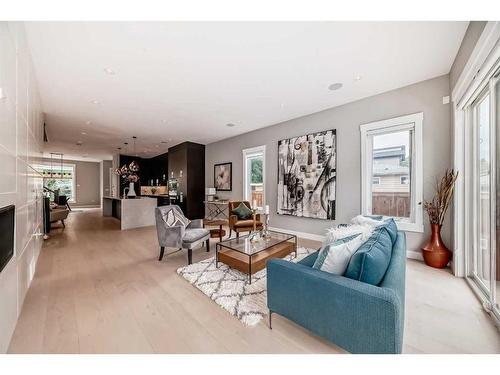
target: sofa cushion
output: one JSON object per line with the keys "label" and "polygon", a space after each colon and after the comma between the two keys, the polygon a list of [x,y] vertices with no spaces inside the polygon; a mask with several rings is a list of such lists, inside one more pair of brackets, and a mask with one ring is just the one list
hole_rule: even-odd
{"label": "sofa cushion", "polygon": [[387,270],[391,259],[393,243],[387,225],[383,225],[376,228],[371,236],[352,256],[344,276],[352,279],[357,280],[374,285],[380,284]]}
{"label": "sofa cushion", "polygon": [[247,219],[251,217],[253,213],[253,211],[246,206],[242,201],[236,208],[232,210],[232,213],[236,215],[237,216],[239,220],[243,220]]}
{"label": "sofa cushion", "polygon": [[[251,227],[253,228],[254,223],[253,220],[239,220],[241,221],[237,221],[234,225],[235,228],[239,228],[246,227],[244,228]],[[262,227],[262,223],[258,221],[256,223],[257,228],[258,227]]]}
{"label": "sofa cushion", "polygon": [[204,237],[209,235],[209,231],[207,229],[201,228],[197,228],[193,229],[186,229],[184,236],[181,240],[185,243],[192,243],[198,241]]}
{"label": "sofa cushion", "polygon": [[343,275],[347,267],[352,256],[364,242],[363,238],[361,236],[357,236],[353,239],[342,243],[329,245],[323,250],[323,254],[326,254],[324,258],[325,258],[319,269],[322,271],[334,274],[339,276]]}
{"label": "sofa cushion", "polygon": [[396,241],[398,229],[394,219],[391,218],[384,221],[384,225],[386,228],[391,238],[392,244],[394,245]]}

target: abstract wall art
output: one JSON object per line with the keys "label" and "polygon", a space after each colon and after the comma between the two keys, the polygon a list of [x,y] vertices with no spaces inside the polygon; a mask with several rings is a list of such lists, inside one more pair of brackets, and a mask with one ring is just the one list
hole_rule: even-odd
{"label": "abstract wall art", "polygon": [[289,215],[329,220],[335,220],[336,198],[336,166],[337,162],[336,141],[336,130],[328,130],[278,141],[278,214]]}
{"label": "abstract wall art", "polygon": [[217,191],[232,191],[232,162],[228,162],[226,163],[214,164],[214,186]]}

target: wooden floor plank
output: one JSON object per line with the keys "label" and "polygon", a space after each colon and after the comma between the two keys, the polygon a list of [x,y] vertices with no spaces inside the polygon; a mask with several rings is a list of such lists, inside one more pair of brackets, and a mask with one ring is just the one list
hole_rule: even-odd
{"label": "wooden floor plank", "polygon": [[[28,293],[9,349],[9,353],[344,353],[342,349],[314,335],[290,321],[277,315],[273,316],[273,330],[269,330],[264,320],[254,327],[245,326],[178,275],[175,270],[187,263],[187,252],[170,249],[162,262],[157,261],[158,246],[155,227],[120,231],[118,222],[112,218],[103,218],[99,209],[71,213],[65,230],[57,229],[43,247],[33,282]],[[463,279],[455,278],[447,271],[432,269],[419,262],[409,260],[407,264],[406,325],[403,351],[407,353],[500,353],[500,338],[498,332]],[[193,251],[193,262],[213,256],[217,239],[212,239],[210,254],[203,248]],[[315,241],[300,239],[298,245],[315,248],[321,245]]]}

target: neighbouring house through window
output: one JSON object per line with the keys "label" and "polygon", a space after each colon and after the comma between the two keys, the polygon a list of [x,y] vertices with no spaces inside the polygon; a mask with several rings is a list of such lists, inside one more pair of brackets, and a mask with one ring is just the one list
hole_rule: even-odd
{"label": "neighbouring house through window", "polygon": [[411,231],[423,231],[422,212],[422,167],[421,163],[422,137],[422,123],[423,115],[420,113],[412,115],[361,125],[362,149],[362,206],[363,214],[376,215],[382,215],[386,217],[392,217],[397,221],[399,229]]}

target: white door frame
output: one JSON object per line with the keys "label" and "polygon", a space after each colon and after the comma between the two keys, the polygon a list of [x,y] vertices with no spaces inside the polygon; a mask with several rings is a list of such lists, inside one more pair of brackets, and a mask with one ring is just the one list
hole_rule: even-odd
{"label": "white door frame", "polygon": [[[478,225],[477,208],[477,177],[474,172],[474,163],[476,163],[477,133],[472,105],[485,89],[490,91],[490,140],[492,144],[490,151],[491,168],[490,177],[490,189],[491,203],[490,207],[491,225],[490,232],[495,234],[496,208],[496,150],[500,145],[494,145],[497,140],[495,132],[496,122],[494,85],[498,82],[498,70],[500,66],[500,22],[488,22],[462,73],[452,94],[454,124],[453,128],[454,148],[453,158],[454,168],[459,172],[454,199],[454,252],[452,268],[456,276],[465,277],[473,290],[483,303],[483,307],[500,323],[500,313],[492,307],[484,287],[472,273],[472,261],[470,251],[478,243],[477,232]],[[496,236],[492,235],[490,239],[490,293],[495,294],[496,242]]]}
{"label": "white door frame", "polygon": [[468,203],[472,198],[471,186],[465,183],[472,180],[471,170],[472,164],[470,157],[473,151],[469,141],[472,136],[472,130],[465,125],[471,122],[472,113],[467,113],[466,109],[475,96],[488,84],[489,77],[494,73],[495,66],[500,58],[500,22],[488,22],[483,31],[452,93],[453,115],[454,122],[453,127],[453,165],[455,170],[459,172],[455,187],[453,216],[454,220],[454,233],[452,271],[457,276],[465,278],[468,261],[465,250],[473,241],[472,235],[465,230],[472,225],[469,221],[473,219],[473,214]]}

